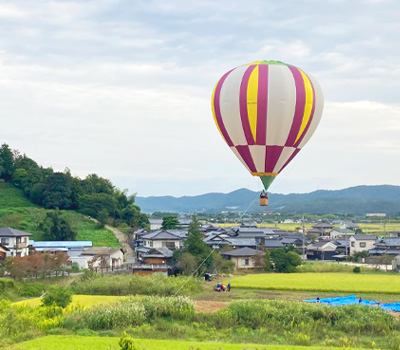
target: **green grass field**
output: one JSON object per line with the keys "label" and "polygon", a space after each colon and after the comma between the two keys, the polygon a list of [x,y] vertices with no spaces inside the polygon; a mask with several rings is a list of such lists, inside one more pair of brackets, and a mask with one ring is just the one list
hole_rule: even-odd
{"label": "green grass field", "polygon": [[325,291],[355,293],[359,292],[370,293],[380,293],[395,294],[400,293],[400,276],[395,275],[373,274],[334,273],[305,273],[283,274],[275,274],[270,273],[266,274],[252,274],[230,280],[232,288],[260,289],[271,290]]}
{"label": "green grass field", "polygon": [[[104,305],[114,303],[126,297],[122,296],[112,296],[90,295],[73,295],[72,303],[67,307],[77,307],[79,306],[84,308],[88,308],[92,307],[96,305]],[[20,306],[18,305],[24,306],[28,306],[35,307],[40,306],[42,302],[42,298],[34,298],[25,300],[13,303],[13,305]]]}
{"label": "green grass field", "polygon": [[[190,341],[152,340],[145,339],[135,339],[135,344],[139,350],[192,350],[283,350],[335,350],[344,348],[339,348],[316,346],[273,345],[246,344],[213,343]],[[49,336],[17,344],[10,349],[17,350],[50,350],[54,349],[61,350],[117,350],[121,348],[118,346],[119,337],[93,337],[71,336]],[[362,349],[360,348],[345,348],[348,349]]]}
{"label": "green grass field", "polygon": [[[21,190],[8,183],[0,182],[0,227],[10,227],[33,233],[31,239],[40,241],[42,232],[37,228],[39,223],[45,217],[46,213],[45,209],[35,205],[25,198]],[[110,230],[96,228],[96,223],[83,217],[82,215],[74,211],[63,211],[68,217],[73,228],[77,233],[76,240],[92,241],[94,246],[99,246],[120,247],[119,241]]]}

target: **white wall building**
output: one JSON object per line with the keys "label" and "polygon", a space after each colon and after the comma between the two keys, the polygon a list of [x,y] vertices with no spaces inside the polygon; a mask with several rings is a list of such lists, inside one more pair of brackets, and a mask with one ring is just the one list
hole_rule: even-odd
{"label": "white wall building", "polygon": [[364,251],[367,251],[374,248],[374,244],[376,243],[376,238],[374,235],[362,234],[357,234],[353,236],[352,235],[349,239],[350,243],[350,255],[354,255],[356,253]]}
{"label": "white wall building", "polygon": [[23,257],[24,256],[29,255],[29,249],[28,247],[29,237],[33,234],[7,227],[2,227],[0,230],[0,243],[9,249],[6,253],[7,257],[19,256]]}

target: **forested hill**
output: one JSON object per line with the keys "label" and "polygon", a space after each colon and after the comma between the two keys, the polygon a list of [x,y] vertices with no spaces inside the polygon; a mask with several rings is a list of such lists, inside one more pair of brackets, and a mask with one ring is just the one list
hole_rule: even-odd
{"label": "forested hill", "polygon": [[11,149],[7,144],[3,144],[0,149],[0,181],[12,184],[23,191],[24,196],[33,203],[47,209],[54,209],[75,210],[79,212],[96,218],[103,222],[112,220],[114,224],[126,223],[134,227],[145,227],[148,222],[147,215],[141,213],[140,208],[136,205],[134,196],[127,197],[126,192],[118,189],[107,179],[103,178],[96,174],[89,175],[84,179],[73,177],[68,169],[63,172],[54,172],[52,168],[44,168],[25,155]]}
{"label": "forested hill", "polygon": [[269,194],[270,205],[266,207],[258,207],[258,193],[243,188],[226,194],[220,193],[211,193],[195,196],[173,197],[169,196],[153,197],[137,197],[136,202],[144,212],[164,211],[169,212],[219,212],[234,209],[241,211],[245,210],[250,206],[249,212],[271,211],[301,213],[327,214],[328,213],[362,215],[379,212],[393,215],[400,212],[400,186],[380,185],[382,186],[360,186],[334,191],[320,190],[303,194],[290,194],[286,195],[273,193]]}

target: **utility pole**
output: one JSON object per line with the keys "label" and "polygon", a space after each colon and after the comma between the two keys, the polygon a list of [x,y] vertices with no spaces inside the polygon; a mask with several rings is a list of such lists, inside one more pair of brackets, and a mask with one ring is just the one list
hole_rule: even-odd
{"label": "utility pole", "polygon": [[303,256],[302,257],[304,262],[306,260],[305,253],[305,229],[304,222],[305,218],[303,213],[302,226],[303,240],[303,244],[302,246],[303,250],[303,254],[302,254]]}

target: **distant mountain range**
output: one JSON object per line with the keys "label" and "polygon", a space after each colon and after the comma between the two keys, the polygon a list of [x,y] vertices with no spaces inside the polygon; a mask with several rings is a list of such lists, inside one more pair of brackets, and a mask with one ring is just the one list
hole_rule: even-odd
{"label": "distant mountain range", "polygon": [[211,193],[195,196],[185,196],[181,197],[165,196],[137,197],[136,202],[143,212],[151,213],[156,211],[184,213],[191,212],[203,212],[218,213],[231,210],[255,212],[271,211],[278,212],[326,214],[328,213],[339,214],[365,215],[367,213],[385,213],[390,216],[400,212],[400,186],[382,185],[378,186],[358,186],[340,190],[320,190],[303,194],[288,194],[288,195],[269,193],[270,206],[261,208],[258,203],[259,193],[245,189],[240,189],[226,194],[222,193]]}

